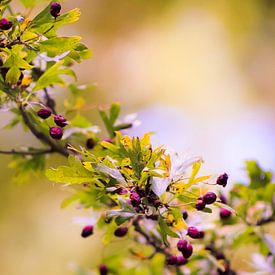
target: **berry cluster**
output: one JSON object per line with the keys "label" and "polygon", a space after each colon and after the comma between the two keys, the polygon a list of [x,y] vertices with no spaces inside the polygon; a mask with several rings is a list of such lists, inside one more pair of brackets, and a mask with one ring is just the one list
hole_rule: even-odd
{"label": "berry cluster", "polygon": [[[54,122],[58,126],[50,127],[49,131],[50,135],[53,139],[57,139],[59,140],[62,138],[63,134],[63,130],[62,128],[68,125],[68,120],[67,122],[66,118],[61,115],[53,115]],[[43,119],[46,119],[52,116],[52,111],[48,108],[41,108],[37,113],[38,116]]]}

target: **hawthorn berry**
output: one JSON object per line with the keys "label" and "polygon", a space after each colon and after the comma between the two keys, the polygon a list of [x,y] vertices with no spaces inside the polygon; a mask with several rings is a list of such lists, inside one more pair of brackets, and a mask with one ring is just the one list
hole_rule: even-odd
{"label": "hawthorn berry", "polygon": [[0,30],[9,30],[12,26],[13,25],[12,22],[5,18],[2,18],[0,21]]}
{"label": "hawthorn berry", "polygon": [[52,16],[56,18],[60,15],[61,7],[60,3],[56,2],[53,2],[50,7],[50,12]]}
{"label": "hawthorn berry", "polygon": [[225,196],[221,194],[219,197],[221,202],[221,203],[226,204],[227,202],[227,200]]}
{"label": "hawthorn berry", "polygon": [[93,234],[93,229],[94,229],[93,225],[89,225],[85,226],[82,230],[81,235],[83,238],[86,238]]}
{"label": "hawthorn berry", "polygon": [[61,127],[64,127],[68,125],[68,123],[66,119],[67,118],[65,118],[61,115],[56,115],[55,114],[54,119],[55,124]]}
{"label": "hawthorn berry", "polygon": [[199,237],[197,238],[201,239],[204,238],[205,234],[204,231],[200,231],[199,233]]}
{"label": "hawthorn berry", "polygon": [[199,239],[201,235],[201,231],[199,231],[196,227],[192,226],[190,227],[188,227],[187,231],[187,235],[192,238],[195,239]]}
{"label": "hawthorn berry", "polygon": [[50,130],[50,136],[54,139],[61,139],[63,135],[63,130],[59,127],[51,127]]}
{"label": "hawthorn berry", "polygon": [[46,119],[51,116],[52,113],[50,109],[46,108],[41,108],[37,113],[38,116],[43,119]]}
{"label": "hawthorn berry", "polygon": [[187,263],[187,259],[183,256],[177,256],[177,263],[176,264],[180,266],[181,265],[183,265]]}
{"label": "hawthorn berry", "polygon": [[193,246],[191,244],[187,244],[186,249],[185,247],[184,251],[182,251],[183,256],[187,259],[190,257],[191,257],[191,256],[193,252]]}
{"label": "hawthorn berry", "polygon": [[205,207],[205,202],[200,198],[199,198],[196,203],[195,206],[197,210],[203,210]]}
{"label": "hawthorn berry", "polygon": [[187,246],[188,242],[185,240],[179,240],[177,244],[177,248],[180,252],[184,251]]}
{"label": "hawthorn berry", "polygon": [[178,257],[175,255],[170,255],[172,256],[168,256],[167,259],[167,264],[170,265],[176,265],[178,262]]}
{"label": "hawthorn berry", "polygon": [[128,227],[120,227],[116,229],[114,233],[115,236],[118,237],[123,237],[127,234],[128,230]]}
{"label": "hawthorn berry", "polygon": [[223,219],[227,219],[231,217],[232,212],[231,211],[224,208],[222,208],[221,207],[220,211],[219,215],[220,213],[220,218]]}
{"label": "hawthorn berry", "polygon": [[211,204],[215,202],[217,198],[217,195],[215,193],[211,192],[208,192],[203,196],[202,201],[203,199],[203,203],[207,204]]}
{"label": "hawthorn berry", "polygon": [[88,138],[86,141],[86,147],[89,149],[93,149],[95,147],[96,143],[96,141],[92,138]]}
{"label": "hawthorn berry", "polygon": [[182,211],[182,216],[185,221],[188,217],[188,212],[185,210]]}
{"label": "hawthorn berry", "polygon": [[100,275],[107,275],[108,273],[108,269],[106,265],[104,264],[100,264],[99,269],[99,271]]}
{"label": "hawthorn berry", "polygon": [[141,200],[140,195],[136,192],[132,192],[130,195],[130,201],[133,206],[139,206],[141,202]]}
{"label": "hawthorn berry", "polygon": [[218,185],[222,185],[220,186],[226,187],[228,179],[228,175],[225,173],[223,174],[222,174],[217,178],[216,183]]}

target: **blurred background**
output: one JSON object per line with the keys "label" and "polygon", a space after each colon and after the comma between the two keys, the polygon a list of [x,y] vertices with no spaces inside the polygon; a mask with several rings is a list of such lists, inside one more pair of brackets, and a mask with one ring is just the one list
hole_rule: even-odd
{"label": "blurred background", "polygon": [[[196,0],[150,0],[80,0],[76,1],[68,0],[63,2],[63,11],[77,7],[82,10],[81,21],[62,29],[63,35],[79,35],[83,37],[83,42],[93,50],[95,57],[76,66],[79,83],[95,84],[95,88],[86,99],[94,105],[107,105],[114,101],[118,101],[122,103],[123,114],[137,112],[142,125],[132,130],[131,134],[139,135],[149,131],[155,131],[153,139],[155,144],[165,144],[189,155],[201,155],[205,161],[205,169],[209,172],[220,173],[226,171],[231,175],[231,182],[244,180],[244,159],[256,159],[266,168],[274,170],[275,160],[275,0]],[[72,274],[76,262],[88,268],[95,266],[99,261],[103,252],[100,245],[100,236],[84,240],[79,237],[80,226],[72,223],[72,217],[91,214],[71,207],[65,210],[60,210],[60,202],[69,194],[59,186],[34,178],[27,186],[18,186],[11,181],[13,171],[8,168],[9,156],[0,156],[1,174],[0,197],[0,275],[55,275]],[[24,144],[31,144],[35,142],[18,127],[13,132],[2,130],[0,136],[1,147],[5,149]],[[84,113],[96,123],[100,122],[93,109]],[[9,114],[1,112],[0,125],[2,128],[7,122]],[[248,270],[247,263],[239,263],[243,270]],[[60,100],[66,96],[66,91],[60,90]]]}

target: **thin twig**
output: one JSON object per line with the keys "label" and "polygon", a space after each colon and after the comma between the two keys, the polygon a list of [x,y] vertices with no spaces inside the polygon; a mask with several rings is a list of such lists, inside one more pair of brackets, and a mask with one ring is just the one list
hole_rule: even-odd
{"label": "thin twig", "polygon": [[19,110],[26,125],[29,128],[33,135],[41,141],[49,145],[53,151],[59,153],[64,156],[67,157],[69,154],[68,150],[52,140],[51,138],[46,135],[42,132],[41,132],[37,129],[36,128],[30,120],[28,115],[25,111],[25,110],[21,103],[19,106]]}
{"label": "thin twig", "polygon": [[4,150],[0,150],[0,154],[11,155],[21,155],[25,156],[30,155],[39,155],[51,153],[55,152],[51,149],[44,149],[46,150],[40,149],[36,149],[32,151],[18,151],[13,149],[9,151]]}

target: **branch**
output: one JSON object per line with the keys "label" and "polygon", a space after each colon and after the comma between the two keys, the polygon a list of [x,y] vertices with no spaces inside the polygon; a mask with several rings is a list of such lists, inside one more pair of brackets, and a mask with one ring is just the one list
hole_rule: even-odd
{"label": "branch", "polygon": [[18,151],[13,149],[9,151],[1,150],[0,149],[0,154],[11,155],[20,155],[24,156],[31,155],[39,155],[51,153],[55,153],[54,152],[52,149],[48,149],[42,150],[44,149],[39,150],[41,149],[36,149],[33,151]]}
{"label": "branch", "polygon": [[135,231],[142,235],[146,240],[146,242],[150,245],[154,247],[155,251],[164,254],[166,256],[170,256],[171,254],[162,246],[156,243],[141,227],[139,223],[139,221],[143,218],[139,217],[133,221],[133,224]]}
{"label": "branch", "polygon": [[55,142],[49,137],[42,132],[41,132],[38,130],[36,128],[30,120],[25,110],[21,103],[19,106],[19,110],[22,116],[25,123],[35,137],[50,146],[53,152],[59,153],[64,156],[67,157],[69,154],[68,150]]}

